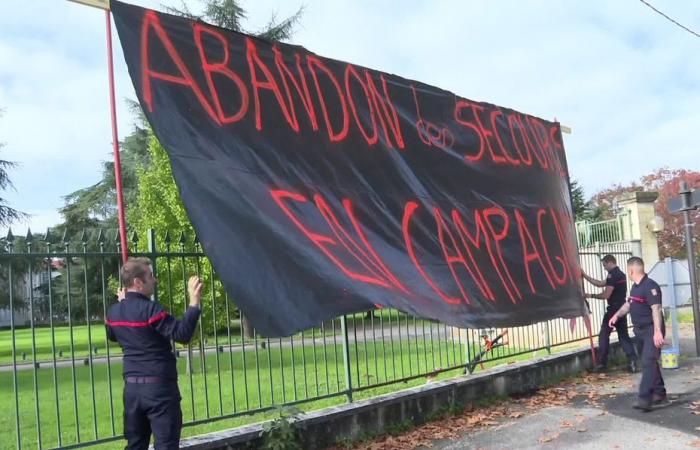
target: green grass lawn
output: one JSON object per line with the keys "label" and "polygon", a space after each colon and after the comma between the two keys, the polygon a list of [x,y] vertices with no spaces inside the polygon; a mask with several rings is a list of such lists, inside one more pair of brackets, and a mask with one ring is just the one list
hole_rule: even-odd
{"label": "green grass lawn", "polygon": [[[53,360],[53,349],[55,345],[57,359],[71,359],[71,330],[67,325],[53,328],[53,334],[51,328],[35,328],[34,335],[37,361]],[[29,327],[15,330],[15,345],[18,363],[32,361],[32,331]],[[79,325],[72,328],[74,354],[76,358],[83,358],[89,355],[88,325]],[[0,364],[12,363],[12,330],[1,330],[0,335]],[[104,325],[90,325],[90,331],[92,346],[98,348],[98,356],[106,355],[106,338]],[[121,353],[121,349],[116,343],[110,343],[110,354]],[[59,351],[63,353],[59,357]]]}
{"label": "green grass lawn", "polygon": [[[63,325],[52,328],[42,327],[35,328],[33,334],[30,328],[15,329],[15,345],[18,364],[32,362],[33,354],[32,339],[34,335],[36,361],[52,361],[55,354],[57,360],[66,359],[71,359],[71,328]],[[72,327],[72,345],[74,357],[80,359],[87,358],[89,354],[89,348],[93,350],[93,356],[105,356],[108,342],[106,338],[104,324],[92,324],[89,328],[89,334],[87,325],[77,325]],[[369,329],[373,323],[375,329],[379,329],[383,325],[395,324],[400,320],[405,326],[406,315],[393,310],[384,309],[374,312],[374,320],[366,319],[364,313],[348,316],[348,322],[357,324],[359,330],[362,326],[364,320],[365,327]],[[0,364],[12,364],[12,330],[0,330]],[[242,340],[240,327],[237,321],[232,321],[230,333],[232,343],[239,344]],[[324,333],[329,337],[336,333],[340,333],[340,321],[335,320],[335,331],[328,321]],[[322,332],[319,328],[304,330],[304,336],[309,338],[313,336],[320,337]],[[228,330],[222,330],[217,334],[221,345],[228,343]],[[109,342],[110,355],[121,354],[121,348],[115,343]],[[206,336],[207,346],[214,346],[215,340],[213,335]],[[430,324],[430,322],[419,319],[416,325]],[[413,326],[413,318],[410,325]]]}
{"label": "green grass lawn", "polygon": [[[186,422],[264,408],[276,405],[342,392],[346,389],[341,340],[334,343],[331,337],[325,345],[300,345],[295,342],[294,348],[249,348],[244,352],[208,354],[204,361],[195,356],[192,361],[193,375],[189,376],[184,352],[178,361],[184,418]],[[92,369],[82,365],[57,369],[43,368],[36,371],[37,397],[34,388],[34,370],[18,372],[20,431],[23,448],[37,448],[39,429],[43,448],[59,447],[58,435],[60,430],[62,446],[122,434],[121,363],[94,365]],[[352,387],[365,387],[463,364],[466,360],[466,345],[450,339],[404,338],[400,340],[395,336],[393,341],[387,338],[350,345]],[[16,448],[15,409],[12,372],[3,372],[0,376],[4,402],[0,402],[0,416],[4,425],[0,430],[0,448]],[[264,420],[272,416],[273,412],[244,416],[185,428],[184,435],[189,436]],[[425,376],[417,379],[354,393],[354,398],[364,398],[425,383]],[[304,403],[302,409],[315,409],[346,402],[345,395]],[[507,349],[492,356],[505,358],[498,362],[488,362],[486,366],[532,357],[532,353],[508,357],[515,349]],[[438,379],[447,378],[464,372],[460,369],[438,375]],[[103,448],[123,448],[123,443],[119,441],[99,446]],[[38,423],[35,398],[38,398]]]}

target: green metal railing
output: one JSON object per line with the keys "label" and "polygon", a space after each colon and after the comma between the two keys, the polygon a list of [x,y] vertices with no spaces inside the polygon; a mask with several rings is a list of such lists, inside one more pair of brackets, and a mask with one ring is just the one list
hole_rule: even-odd
{"label": "green metal railing", "polygon": [[583,221],[575,222],[579,247],[588,247],[596,243],[606,243],[628,241],[631,239],[631,217],[628,211],[619,214],[613,219],[595,222]]}
{"label": "green metal railing", "polygon": [[[573,329],[568,320],[559,319],[524,327],[487,330],[459,329],[387,308],[340,317],[286,338],[268,338],[247,327],[233,300],[228,297],[196,239],[180,234],[175,238],[150,231],[144,242],[136,234],[130,238],[130,255],[151,257],[160,284],[154,297],[176,316],[185,311],[186,279],[197,273],[205,282],[199,332],[188,346],[176,346],[185,427],[266,412],[282,405],[305,404],[316,407],[370,396],[439,376],[444,377],[467,373],[498,362],[532,358],[589,338],[581,318]],[[0,309],[9,319],[0,333],[0,381],[6,401],[0,403],[0,416],[5,424],[0,430],[0,448],[74,448],[122,440],[122,378],[121,349],[106,339],[103,322],[107,307],[114,302],[120,263],[119,239],[115,231],[89,230],[77,238],[44,236],[6,237],[0,259]],[[603,305],[594,305],[594,329],[598,328]]]}

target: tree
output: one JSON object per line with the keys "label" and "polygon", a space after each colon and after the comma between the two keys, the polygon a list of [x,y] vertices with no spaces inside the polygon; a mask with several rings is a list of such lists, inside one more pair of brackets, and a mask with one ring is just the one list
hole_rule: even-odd
{"label": "tree", "polygon": [[[66,232],[70,235],[80,234],[85,228],[117,228],[117,217],[116,184],[113,161],[102,161],[102,178],[98,183],[78,190],[64,196],[65,205],[59,210],[65,221],[55,229],[57,234]],[[137,171],[139,167],[149,167],[150,163],[148,148],[150,137],[148,124],[137,102],[127,100],[131,112],[136,116],[134,129],[120,144],[120,153],[122,181],[125,204],[135,206],[138,195],[138,180]]]}
{"label": "tree", "polygon": [[[5,198],[0,197],[0,226],[4,227],[28,217],[26,213],[17,210],[9,206]],[[9,307],[9,287],[10,283],[9,274],[9,264],[2,264],[0,267],[0,308]],[[16,163],[5,160],[0,160],[0,193],[13,187],[8,172],[12,168],[16,167]],[[23,261],[16,263],[12,268],[14,273],[12,282],[15,293],[20,291],[20,282],[24,273],[27,271],[27,264]],[[0,253],[5,253],[10,245],[12,245],[13,238],[10,233],[9,240],[5,238],[0,238]],[[21,309],[24,305],[24,300],[19,298],[16,294],[13,297],[15,307]],[[0,141],[0,150],[6,145]],[[3,111],[0,110],[0,117]]]}
{"label": "tree", "polygon": [[571,183],[571,191],[572,205],[575,218],[576,221],[585,220],[587,215],[588,209],[588,202],[586,202],[583,187],[579,184],[577,180],[572,179],[570,185]]}
{"label": "tree", "polygon": [[[680,182],[685,180],[690,188],[700,188],[700,172],[691,170],[662,167],[627,185],[615,184],[598,192],[589,200],[592,210],[591,217],[595,220],[603,220],[615,218],[613,203],[623,194],[638,191],[655,191],[660,193],[655,205],[656,214],[664,218],[665,228],[658,236],[660,258],[668,257],[686,258],[684,222],[681,214],[672,215],[668,211],[668,204],[670,199],[678,195]],[[696,234],[700,229],[700,215],[699,211],[693,211],[690,216],[695,225]]]}
{"label": "tree", "polygon": [[[678,196],[681,181],[685,181],[690,188],[700,189],[700,172],[686,169],[670,169],[665,167],[660,168],[641,178],[641,184],[645,190],[658,192],[659,196],[655,205],[656,214],[663,218],[665,225],[664,230],[658,234],[660,258],[666,257],[685,258],[687,254],[685,240],[685,229],[683,215],[679,213],[675,214],[669,213],[668,208],[669,201],[674,197]],[[694,228],[696,235],[700,232],[700,211],[691,211],[691,220],[694,224]],[[696,254],[699,248],[696,243]]]}
{"label": "tree", "polygon": [[[0,226],[5,227],[17,221],[27,218],[27,214],[17,210],[9,206],[6,199],[0,197]],[[9,161],[0,159],[0,192],[13,188],[13,186],[8,174],[8,171],[16,167],[16,163]],[[0,142],[0,150],[6,145],[2,142]],[[2,113],[2,110],[0,110],[0,117]]]}
{"label": "tree", "polygon": [[628,185],[622,185],[617,183],[596,193],[588,202],[589,206],[589,214],[587,218],[592,221],[599,221],[612,219],[616,216],[615,203],[619,197],[626,193],[638,191],[644,189],[636,181]]}
{"label": "tree", "polygon": [[165,7],[168,12],[195,20],[200,20],[225,28],[232,30],[256,35],[259,37],[275,41],[282,41],[290,38],[294,27],[298,22],[303,14],[303,7],[300,7],[295,14],[283,20],[278,22],[274,13],[264,29],[258,32],[254,32],[246,31],[243,26],[243,21],[247,18],[247,14],[244,8],[239,4],[239,0],[203,0],[204,6],[203,13],[198,15],[191,12],[184,0],[181,0],[181,8]]}

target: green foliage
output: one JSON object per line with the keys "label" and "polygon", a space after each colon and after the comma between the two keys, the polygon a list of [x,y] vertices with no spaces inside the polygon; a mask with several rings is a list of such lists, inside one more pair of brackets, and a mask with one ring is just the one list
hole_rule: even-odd
{"label": "green foliage", "polygon": [[[23,281],[30,267],[28,260],[24,258],[20,258],[12,261],[11,268],[12,273],[10,275],[10,265],[6,261],[0,265],[0,308],[9,308],[10,304],[10,288],[12,288],[12,298],[13,308],[21,309],[27,306],[25,296],[21,294],[23,289]],[[0,238],[0,253],[8,253],[12,251],[16,248],[25,248],[24,238],[14,237],[10,235],[10,239],[4,238]],[[13,283],[10,287],[10,279]]]}
{"label": "green foliage", "polygon": [[298,22],[303,14],[303,7],[299,8],[295,14],[279,22],[274,14],[273,14],[265,28],[257,32],[251,32],[244,29],[243,22],[247,17],[247,13],[238,0],[204,0],[204,9],[202,15],[194,14],[183,0],[180,8],[170,7],[166,7],[166,11],[172,14],[179,15],[194,20],[199,20],[213,24],[217,26],[240,32],[245,32],[256,35],[263,38],[275,41],[282,41],[290,38],[294,27]]}
{"label": "green foliage", "polygon": [[[19,221],[28,217],[28,215],[9,206],[4,198],[0,197],[0,226],[7,226],[14,222]],[[8,171],[16,167],[16,163],[9,161],[0,159],[0,192],[14,188],[8,174]],[[4,147],[4,143],[0,142],[0,150]],[[1,117],[2,110],[0,110],[0,115]]]}
{"label": "green foliage", "polygon": [[[102,162],[102,179],[96,184],[75,191],[64,196],[65,205],[59,210],[65,221],[54,230],[58,233],[66,232],[70,235],[79,233],[86,228],[112,228],[117,227],[117,209],[116,186],[114,167],[114,163],[111,159]],[[137,103],[128,100],[129,107],[136,117],[134,130],[120,144],[120,157],[122,181],[124,200],[128,210],[137,205],[137,200],[139,179],[138,170],[148,168],[150,164],[148,145],[151,137],[148,125]]]}
{"label": "green foliage", "polygon": [[577,180],[571,180],[571,191],[572,205],[575,218],[576,221],[584,220],[586,216],[588,205],[585,199],[584,191],[582,187]]}
{"label": "green foliage", "polygon": [[[172,170],[167,153],[155,136],[151,134],[149,148],[150,168],[140,167],[137,172],[140,180],[137,198],[139,210],[129,210],[129,221],[141,239],[148,235],[149,229],[166,230],[156,234],[156,250],[168,250],[172,252],[201,250],[195,236],[195,232],[182,202],[172,174]],[[186,310],[186,280],[192,275],[198,275],[203,281],[204,286],[202,294],[204,317],[201,323],[206,334],[210,334],[216,329],[222,329],[226,327],[227,310],[235,309],[226,296],[223,286],[216,276],[208,259],[187,257],[188,258],[174,258],[169,261],[155,261],[159,281],[158,300],[170,310],[176,313]],[[217,318],[214,322],[214,312]],[[142,244],[139,249],[144,250]]]}
{"label": "green foliage", "polygon": [[[655,203],[655,213],[664,219],[665,227],[658,235],[659,252],[661,258],[668,256],[682,259],[686,257],[686,251],[684,231],[685,227],[682,215],[669,213],[668,208],[669,201],[678,195],[680,182],[685,181],[691,189],[700,187],[700,171],[688,169],[672,169],[665,167],[661,167],[642,177],[637,181],[624,185],[616,183],[596,193],[589,201],[591,212],[590,220],[596,221],[615,218],[615,212],[614,203],[624,194],[637,191],[651,191],[658,192],[659,196]],[[696,230],[700,225],[700,212],[691,212],[691,221],[695,224]],[[700,251],[700,242],[696,248]]]}
{"label": "green foliage", "polygon": [[146,236],[149,228],[160,230],[180,231],[190,236],[194,236],[194,231],[182,202],[173,177],[169,159],[167,153],[155,136],[150,132],[148,151],[151,164],[147,165],[140,165],[137,169],[137,175],[139,182],[136,198],[138,209],[131,208],[128,212],[128,218],[130,223],[140,236]]}
{"label": "green foliage", "polygon": [[298,416],[303,412],[295,407],[282,407],[278,409],[278,416],[275,420],[268,422],[263,425],[263,444],[262,448],[266,450],[301,450],[302,448],[300,441],[300,428],[298,424]]}

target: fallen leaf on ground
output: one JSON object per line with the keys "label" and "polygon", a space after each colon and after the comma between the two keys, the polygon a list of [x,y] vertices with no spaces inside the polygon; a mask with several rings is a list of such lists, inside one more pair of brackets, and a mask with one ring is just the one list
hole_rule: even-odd
{"label": "fallen leaf on ground", "polygon": [[538,441],[540,442],[538,443],[546,443],[550,442],[559,437],[559,433],[553,433],[553,434],[540,437]]}
{"label": "fallen leaf on ground", "polygon": [[573,427],[573,423],[569,421],[565,420],[561,422],[560,425],[563,428],[569,428]]}

